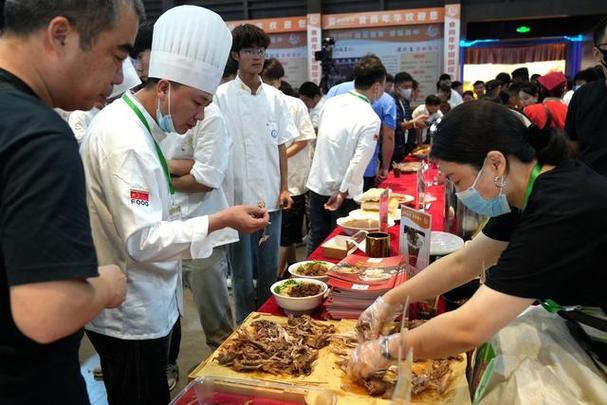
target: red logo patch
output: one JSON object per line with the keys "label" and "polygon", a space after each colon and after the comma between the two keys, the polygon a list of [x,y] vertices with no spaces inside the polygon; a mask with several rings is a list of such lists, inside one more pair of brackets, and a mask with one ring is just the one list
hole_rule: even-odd
{"label": "red logo patch", "polygon": [[130,198],[133,199],[145,201],[149,201],[149,194],[147,191],[135,190],[131,189],[130,194]]}

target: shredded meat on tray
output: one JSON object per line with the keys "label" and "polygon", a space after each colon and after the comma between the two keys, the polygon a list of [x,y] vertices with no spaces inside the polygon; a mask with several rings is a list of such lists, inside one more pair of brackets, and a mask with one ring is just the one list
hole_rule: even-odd
{"label": "shredded meat on tray", "polygon": [[318,350],[328,345],[330,336],[335,332],[335,327],[331,325],[324,325],[314,321],[307,314],[296,318],[290,315],[287,325],[283,326],[267,320],[256,320],[246,327],[239,329],[234,337],[223,345],[216,359],[221,365],[230,367],[237,371],[259,371],[277,375],[282,374],[287,374],[295,376],[311,374],[313,362],[318,358]]}
{"label": "shredded meat on tray", "polygon": [[307,283],[303,282],[291,287],[289,294],[290,297],[305,297],[317,295],[322,292],[322,288],[319,284]]}

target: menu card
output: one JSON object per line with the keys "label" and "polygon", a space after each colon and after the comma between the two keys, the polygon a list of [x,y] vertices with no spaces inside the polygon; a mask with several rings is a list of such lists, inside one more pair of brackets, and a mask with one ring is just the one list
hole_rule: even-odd
{"label": "menu card", "polygon": [[408,207],[402,206],[401,210],[400,233],[400,254],[407,257],[409,265],[408,278],[413,276],[423,269],[428,266],[430,258],[431,232],[431,228],[432,218],[430,214],[425,212]]}

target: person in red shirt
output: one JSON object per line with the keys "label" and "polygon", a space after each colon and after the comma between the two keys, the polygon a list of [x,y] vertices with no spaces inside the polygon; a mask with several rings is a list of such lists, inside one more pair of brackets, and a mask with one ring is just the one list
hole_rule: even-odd
{"label": "person in red shirt", "polygon": [[564,129],[568,108],[561,98],[564,92],[566,86],[567,80],[566,76],[560,72],[552,72],[538,78],[538,83],[540,87],[540,93],[545,95],[542,102],[537,104],[528,105],[523,111],[526,116],[541,129],[547,126],[553,128]]}

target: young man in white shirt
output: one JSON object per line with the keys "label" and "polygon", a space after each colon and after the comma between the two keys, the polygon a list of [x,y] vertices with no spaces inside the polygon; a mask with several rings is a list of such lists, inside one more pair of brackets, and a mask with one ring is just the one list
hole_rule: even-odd
{"label": "young man in white shirt", "polygon": [[381,121],[373,109],[371,104],[382,96],[387,73],[380,59],[374,55],[367,55],[359,60],[354,69],[354,90],[327,100],[321,114],[316,150],[307,184],[310,197],[310,214],[311,230],[308,242],[308,253],[314,251],[336,226],[336,218],[348,215],[349,211],[357,208],[356,200],[363,192],[363,174],[373,155],[378,138]]}
{"label": "young man in white shirt", "polygon": [[[270,43],[270,38],[262,29],[250,24],[237,26],[232,33],[233,41],[231,57],[239,63],[238,75],[234,80],[219,87],[214,100],[226,118],[227,128],[233,139],[233,154],[234,204],[265,204],[270,214],[270,224],[265,230],[250,235],[240,232],[238,242],[229,246],[229,251],[232,273],[232,282],[236,311],[236,321],[240,323],[271,296],[270,287],[276,279],[276,267],[278,262],[281,222],[281,209],[290,209],[292,202],[288,189],[287,174],[287,155],[286,144],[298,135],[290,115],[283,94],[272,86],[263,83],[259,75],[262,71],[265,52]],[[257,276],[257,283],[254,289],[253,276]]]}
{"label": "young man in white shirt", "polygon": [[166,404],[170,399],[165,371],[171,330],[177,319],[182,306],[180,274],[180,259],[209,257],[212,250],[212,240],[207,235],[226,226],[250,232],[266,227],[269,218],[266,211],[254,206],[233,207],[211,215],[181,220],[181,211],[174,198],[174,188],[166,159],[158,145],[171,131],[183,134],[203,118],[203,108],[209,104],[218,84],[228,56],[231,37],[222,19],[216,14],[199,6],[178,6],[164,13],[155,24],[147,87],[134,94],[128,93],[102,110],[93,122],[81,149],[88,183],[88,202],[95,245],[100,263],[116,262],[128,276],[126,300],[118,309],[104,311],[86,327],[88,335],[100,357],[109,404]]}
{"label": "young man in white shirt", "polygon": [[431,142],[427,138],[428,127],[437,120],[444,116],[440,110],[441,100],[438,96],[430,95],[425,98],[425,103],[416,107],[412,114],[412,119],[414,120],[423,115],[424,125],[419,129],[417,129],[417,145]]}
{"label": "young man in white shirt", "polygon": [[261,77],[263,81],[279,89],[284,93],[286,102],[298,132],[297,137],[287,143],[288,171],[288,180],[289,192],[293,201],[291,208],[283,211],[282,225],[280,241],[280,257],[278,265],[278,273],[279,277],[283,275],[287,265],[295,263],[296,259],[295,245],[301,243],[303,237],[302,230],[306,209],[306,183],[311,165],[310,150],[310,142],[316,139],[315,130],[305,104],[290,87],[281,86],[285,73],[282,65],[276,58],[270,58],[265,61]]}

